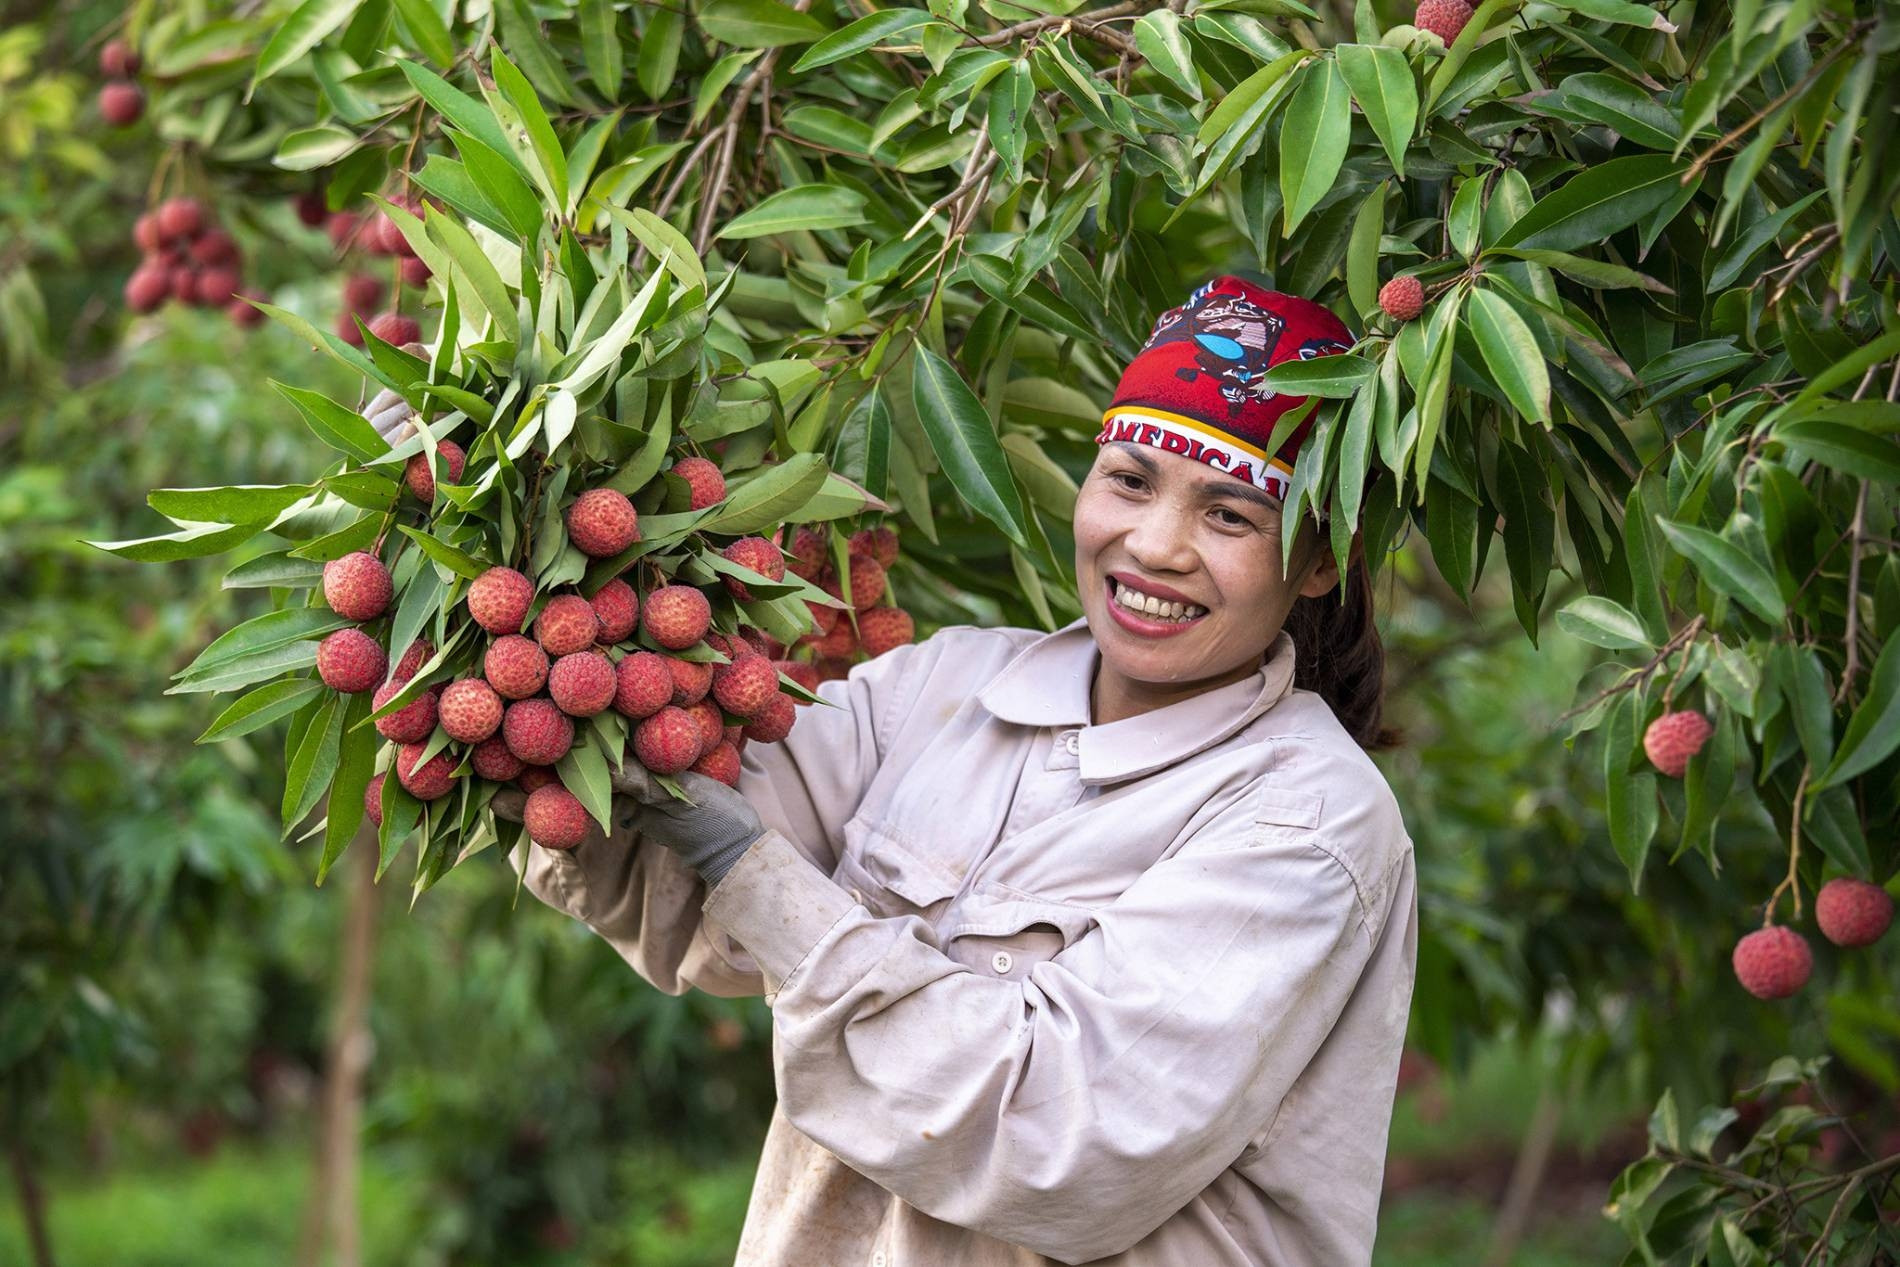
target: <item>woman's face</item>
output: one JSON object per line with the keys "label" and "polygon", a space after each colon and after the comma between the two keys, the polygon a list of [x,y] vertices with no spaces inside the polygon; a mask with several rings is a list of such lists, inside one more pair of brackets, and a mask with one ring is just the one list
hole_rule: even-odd
{"label": "woman's face", "polygon": [[1079,493],[1074,515],[1078,593],[1102,660],[1097,684],[1123,697],[1180,697],[1242,678],[1256,670],[1298,596],[1322,594],[1339,583],[1331,549],[1322,549],[1309,520],[1303,520],[1292,558],[1293,578],[1283,574],[1280,501],[1239,479],[1182,456],[1127,442],[1104,444]]}

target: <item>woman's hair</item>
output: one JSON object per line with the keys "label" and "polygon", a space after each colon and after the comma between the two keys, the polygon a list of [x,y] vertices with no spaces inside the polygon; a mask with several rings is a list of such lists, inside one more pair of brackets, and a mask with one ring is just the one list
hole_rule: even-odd
{"label": "woman's hair", "polygon": [[[1346,574],[1343,598],[1338,585],[1319,596],[1296,598],[1282,626],[1295,643],[1294,686],[1319,693],[1354,740],[1366,751],[1386,750],[1404,743],[1403,731],[1382,725],[1384,652],[1374,617],[1373,590],[1362,554],[1356,546]],[[1326,539],[1313,536],[1314,550],[1331,549]]]}

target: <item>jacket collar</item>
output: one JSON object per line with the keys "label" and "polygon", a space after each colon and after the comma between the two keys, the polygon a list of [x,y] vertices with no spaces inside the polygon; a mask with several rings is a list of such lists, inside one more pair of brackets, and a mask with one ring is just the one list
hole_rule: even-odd
{"label": "jacket collar", "polygon": [[1178,763],[1232,736],[1279,703],[1292,689],[1295,650],[1291,635],[1283,629],[1270,646],[1259,672],[1248,678],[1136,717],[1102,725],[1090,725],[1090,691],[1099,654],[1084,617],[1025,646],[978,694],[978,699],[993,715],[1006,722],[1042,728],[1078,728],[1079,777],[1084,784],[1109,784],[1147,775]]}

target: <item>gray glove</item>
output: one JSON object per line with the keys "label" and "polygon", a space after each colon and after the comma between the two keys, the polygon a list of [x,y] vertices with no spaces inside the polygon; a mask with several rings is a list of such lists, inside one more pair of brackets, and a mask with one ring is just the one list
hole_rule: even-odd
{"label": "gray glove", "polygon": [[[392,446],[415,432],[412,422],[417,413],[394,389],[384,388],[372,397],[362,412],[380,436]],[[427,348],[418,341],[403,345],[401,350],[426,359],[429,354]]]}

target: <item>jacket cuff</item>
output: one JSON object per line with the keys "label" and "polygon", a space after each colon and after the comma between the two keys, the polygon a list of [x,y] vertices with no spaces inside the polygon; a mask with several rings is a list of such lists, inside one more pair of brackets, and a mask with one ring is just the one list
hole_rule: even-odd
{"label": "jacket cuff", "polygon": [[710,893],[701,910],[753,958],[777,993],[831,928],[857,903],[776,830],[769,830],[745,852]]}

